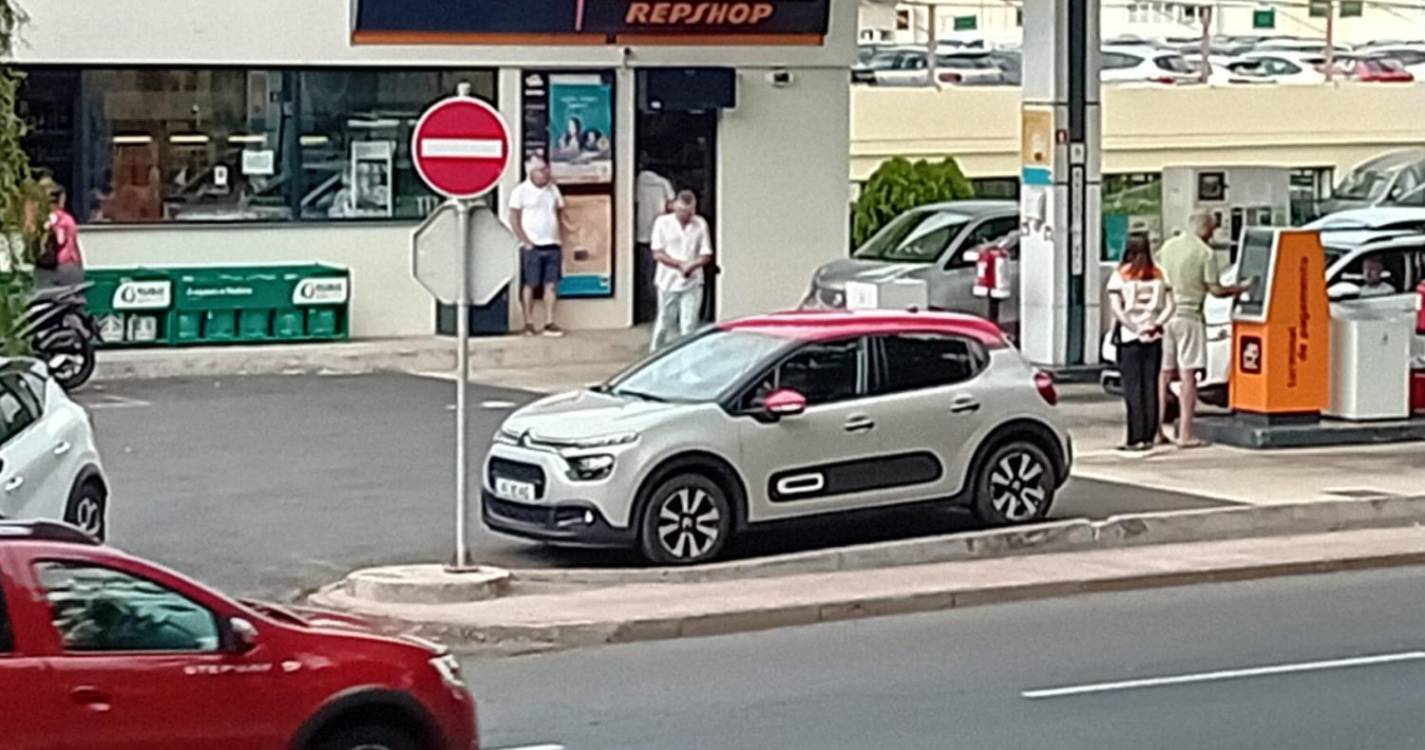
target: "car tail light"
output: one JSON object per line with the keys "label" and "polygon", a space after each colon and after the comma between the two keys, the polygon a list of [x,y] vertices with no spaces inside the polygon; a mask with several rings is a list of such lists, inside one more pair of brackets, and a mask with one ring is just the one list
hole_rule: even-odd
{"label": "car tail light", "polygon": [[1171,76],[1160,76],[1152,79],[1152,82],[1167,85],[1174,85],[1178,83],[1178,79]]}
{"label": "car tail light", "polygon": [[1040,370],[1036,370],[1034,374],[1034,383],[1041,397],[1051,406],[1057,405],[1058,399],[1058,395],[1054,384],[1053,377],[1047,372]]}
{"label": "car tail light", "polygon": [[950,72],[939,73],[938,77],[940,82],[957,84],[962,82],[963,78],[961,74]]}

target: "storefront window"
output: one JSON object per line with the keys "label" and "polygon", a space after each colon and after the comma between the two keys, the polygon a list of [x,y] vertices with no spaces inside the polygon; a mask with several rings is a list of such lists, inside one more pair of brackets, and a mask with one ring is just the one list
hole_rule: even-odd
{"label": "storefront window", "polygon": [[89,223],[308,221],[421,218],[439,202],[414,173],[409,151],[410,131],[423,108],[454,91],[457,82],[469,81],[476,96],[493,99],[494,73],[476,71],[167,69],[32,70],[23,95],[32,129],[27,141],[37,165],[70,187],[77,216]]}

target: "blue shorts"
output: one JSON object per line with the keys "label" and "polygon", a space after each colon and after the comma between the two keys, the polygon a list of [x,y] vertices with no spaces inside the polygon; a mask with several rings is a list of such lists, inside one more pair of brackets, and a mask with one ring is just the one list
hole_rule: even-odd
{"label": "blue shorts", "polygon": [[560,245],[543,245],[521,251],[521,277],[523,286],[538,287],[559,283],[562,278],[562,251]]}

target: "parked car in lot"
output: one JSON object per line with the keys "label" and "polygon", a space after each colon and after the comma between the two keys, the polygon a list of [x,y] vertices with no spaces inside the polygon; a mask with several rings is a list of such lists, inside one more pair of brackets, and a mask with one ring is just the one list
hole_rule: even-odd
{"label": "parked car in lot", "polygon": [[1357,52],[1380,55],[1396,61],[1417,78],[1425,76],[1425,44],[1419,43],[1408,43],[1404,44],[1375,44],[1357,50]]}
{"label": "parked car in lot", "polygon": [[1262,74],[1272,78],[1276,82],[1283,85],[1318,85],[1325,82],[1325,75],[1320,69],[1325,63],[1325,58],[1317,54],[1286,51],[1252,51],[1243,55],[1244,59],[1256,62]]}
{"label": "parked car in lot", "polygon": [[864,60],[859,60],[851,69],[851,82],[856,83],[874,83],[878,71],[908,68],[914,66],[918,60],[923,63],[926,54],[924,49],[910,46],[895,46],[876,50]]}
{"label": "parked car in lot", "polygon": [[1053,379],[1031,368],[994,325],[975,317],[945,313],[877,312],[791,312],[748,318],[706,329],[596,387],[549,397],[514,412],[498,430],[484,465],[483,518],[495,531],[558,544],[636,548],[656,564],[689,564],[715,559],[735,533],[781,521],[924,502],[965,506],[985,525],[1041,520],[1069,475],[1071,445],[1056,413]]}
{"label": "parked car in lot", "polygon": [[938,52],[935,59],[935,69],[931,70],[929,54],[923,50],[910,52],[899,56],[894,67],[873,69],[869,82],[881,86],[930,86],[932,72],[939,83],[950,84],[968,83],[974,85],[998,84],[1005,80],[1005,72],[987,50],[962,51],[957,50]]}
{"label": "parked car in lot", "polygon": [[1198,77],[1193,71],[1182,54],[1176,51],[1146,44],[1105,45],[1101,53],[1101,81],[1107,83],[1136,82],[1156,83],[1170,85],[1195,81]]}
{"label": "parked car in lot", "polygon": [[106,537],[110,487],[103,469],[88,412],[70,398],[39,361],[19,358],[0,361],[0,518],[64,520],[101,539]]}
{"label": "parked car in lot", "polygon": [[1341,77],[1361,82],[1397,83],[1412,83],[1416,77],[1397,60],[1387,55],[1378,53],[1353,53],[1336,58],[1334,62],[1335,69]]}
{"label": "parked car in lot", "polygon": [[300,750],[472,750],[476,747],[474,707],[454,657],[440,646],[408,638],[382,636],[358,619],[342,615],[231,599],[168,570],[109,548],[70,526],[49,522],[0,522],[0,695],[6,696],[1,743],[7,750],[84,749],[187,750],[194,748],[290,748]]}
{"label": "parked car in lot", "polygon": [[928,205],[904,213],[881,229],[849,258],[828,262],[815,271],[802,307],[806,309],[844,309],[846,283],[856,281],[875,283],[901,279],[914,279],[926,282],[930,308],[986,316],[989,303],[973,295],[977,253],[990,245],[999,245],[1009,253],[1012,296],[1001,305],[999,323],[1011,331],[1018,325],[1018,304],[1017,299],[1019,206],[1015,201],[991,200],[971,200]]}

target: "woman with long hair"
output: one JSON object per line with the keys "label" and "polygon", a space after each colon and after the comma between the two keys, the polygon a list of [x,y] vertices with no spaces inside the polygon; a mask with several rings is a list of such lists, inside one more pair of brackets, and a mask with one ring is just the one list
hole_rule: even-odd
{"label": "woman with long hair", "polygon": [[1122,263],[1109,280],[1107,290],[1115,321],[1119,364],[1127,413],[1127,439],[1121,449],[1136,452],[1151,450],[1159,430],[1158,382],[1162,363],[1163,329],[1176,310],[1172,291],[1162,270],[1155,264],[1147,236],[1135,233],[1128,238]]}

